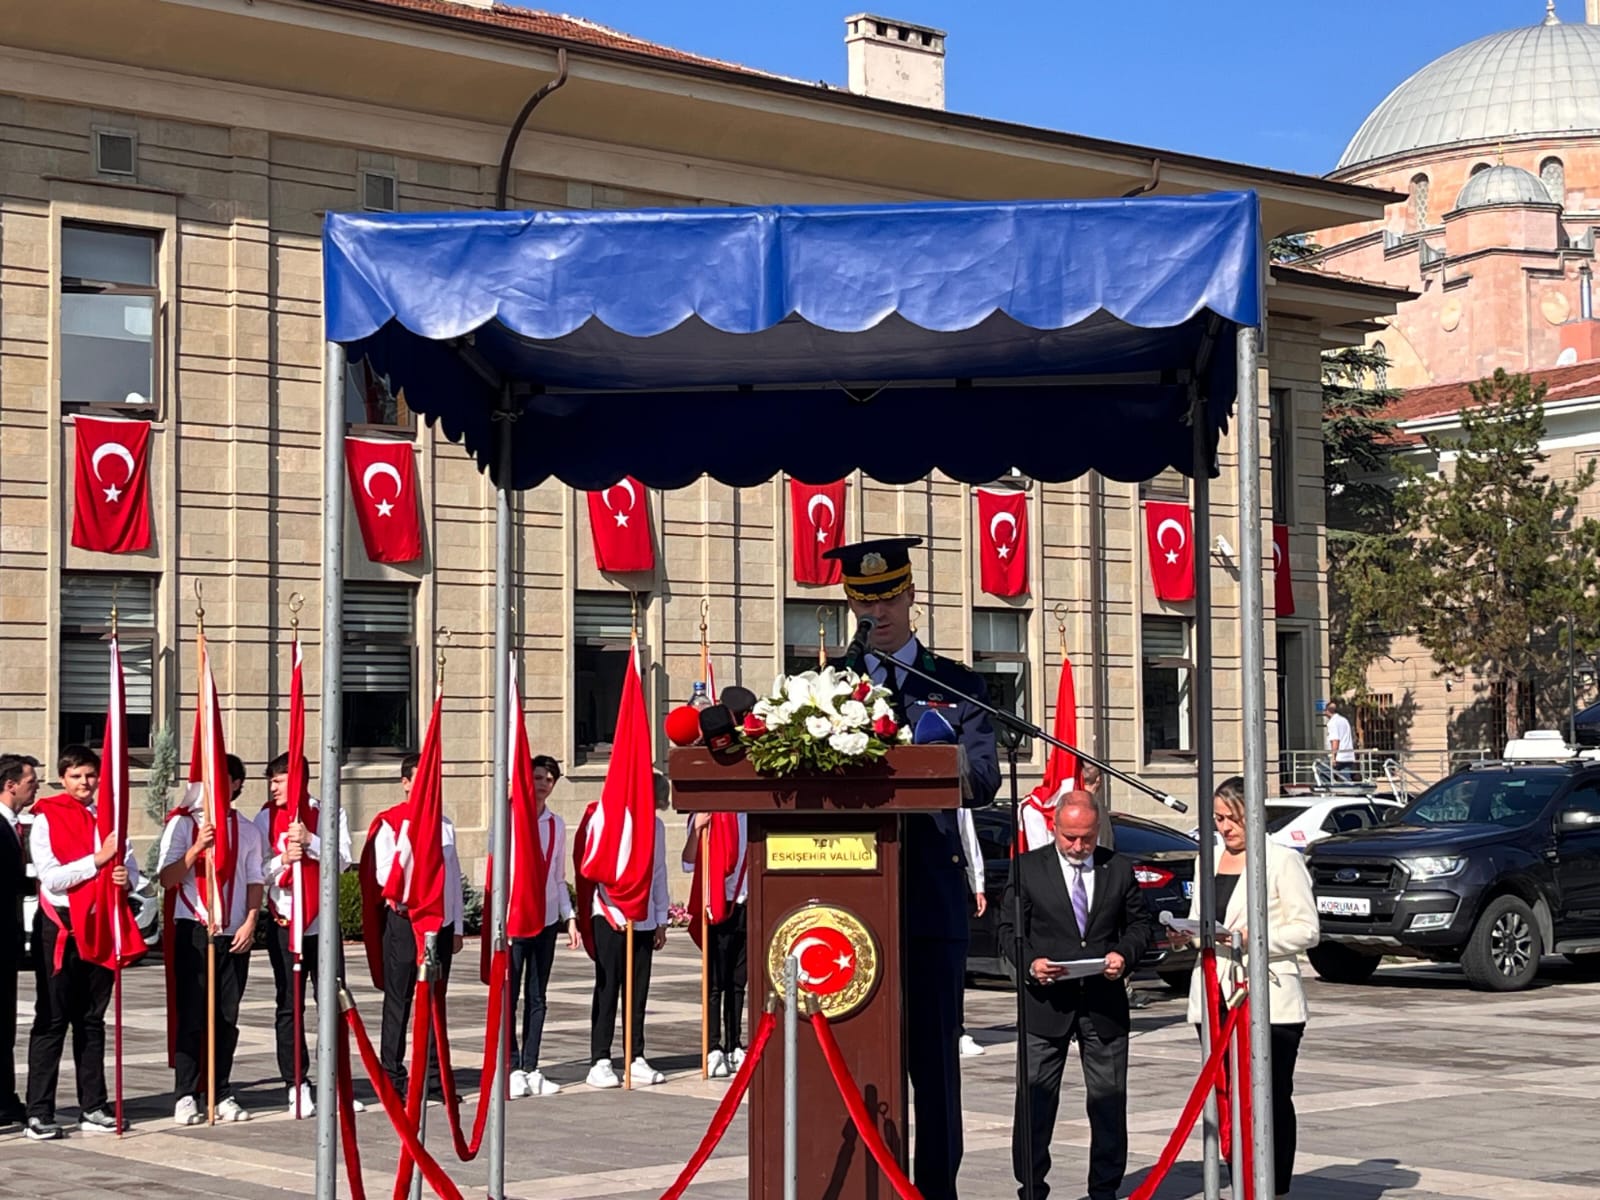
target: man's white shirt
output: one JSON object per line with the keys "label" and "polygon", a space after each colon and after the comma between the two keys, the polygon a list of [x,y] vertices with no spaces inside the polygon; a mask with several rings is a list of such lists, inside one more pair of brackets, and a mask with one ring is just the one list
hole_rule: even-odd
{"label": "man's white shirt", "polygon": [[[273,846],[271,835],[274,808],[269,806],[259,811],[254,820],[263,848],[267,900],[274,914],[286,920],[289,916],[292,898],[292,881],[280,882],[290,864],[283,853],[288,831]],[[348,812],[341,807],[338,869],[341,873],[349,868],[352,858]],[[312,831],[304,858],[321,863],[322,841],[318,833]],[[308,796],[305,803],[313,811],[319,811],[319,802],[316,797]],[[316,936],[317,929],[307,929],[308,936]]]}
{"label": "man's white shirt", "polygon": [[[58,862],[51,846],[47,818],[43,813],[34,815],[29,836],[29,853],[38,881],[39,903],[55,908],[68,908],[67,892],[94,877],[98,869],[95,865],[93,853],[65,863]],[[140,887],[142,879],[130,844],[123,864],[127,872],[130,891]],[[96,810],[92,803],[88,808],[91,814]]]}
{"label": "man's white shirt", "polygon": [[[633,922],[635,931],[651,931],[668,922],[669,897],[666,864],[666,832],[662,818],[656,816],[655,857],[652,879],[650,912],[646,918]],[[594,893],[592,915],[609,921],[614,928],[622,929],[625,922],[620,910],[611,904],[605,885],[597,885]]]}
{"label": "man's white shirt", "polygon": [[966,860],[966,871],[969,890],[974,897],[983,894],[985,887],[985,873],[981,846],[978,839],[974,819],[969,809],[962,808],[957,810],[957,819],[960,836]]}
{"label": "man's white shirt", "polygon": [[[448,817],[441,816],[441,836],[445,869],[445,880],[443,902],[443,925],[452,927],[455,934],[463,934],[462,902],[462,882],[453,823]],[[388,879],[394,865],[397,851],[396,834],[386,822],[379,822],[377,832],[374,837],[374,866],[377,878],[380,882]],[[405,890],[409,893],[413,863],[409,854],[404,856]]]}
{"label": "man's white shirt", "polygon": [[[236,812],[238,819],[230,823],[236,834],[234,878],[230,887],[227,881],[219,880],[219,890],[228,903],[222,928],[213,932],[225,935],[233,933],[244,923],[248,910],[247,899],[248,887],[265,883],[262,854],[262,838],[254,822]],[[193,843],[198,826],[196,820],[179,816],[168,821],[163,831],[158,860],[158,872],[182,860]],[[207,913],[197,889],[197,874],[203,867],[199,861],[186,872],[179,892],[177,918],[205,922]]]}
{"label": "man's white shirt", "polygon": [[1336,713],[1327,719],[1325,748],[1333,752],[1334,741],[1338,742],[1338,748],[1334,755],[1337,762],[1356,762],[1356,756],[1352,730],[1349,720],[1340,713]]}
{"label": "man's white shirt", "polygon": [[[1082,864],[1082,876],[1085,893],[1087,898],[1086,913],[1092,910],[1095,892],[1095,867],[1093,855]],[[1079,868],[1064,854],[1057,850],[1057,857],[1070,900],[1075,879]]]}
{"label": "man's white shirt", "polygon": [[[558,921],[565,923],[574,913],[571,896],[567,887],[565,871],[565,826],[562,818],[547,807],[540,815],[536,833],[540,841],[539,852],[546,855],[546,872],[544,882],[544,910],[546,927]],[[513,869],[532,869],[536,861],[533,855],[518,845],[514,829],[511,834],[512,855],[511,864]]]}

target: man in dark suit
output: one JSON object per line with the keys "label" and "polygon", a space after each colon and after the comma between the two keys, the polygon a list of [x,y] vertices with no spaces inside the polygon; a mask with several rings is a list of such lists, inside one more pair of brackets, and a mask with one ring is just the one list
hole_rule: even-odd
{"label": "man in dark suit", "polygon": [[[1100,812],[1091,794],[1076,790],[1063,797],[1055,813],[1053,844],[1019,856],[1001,909],[1000,944],[1009,958],[1013,953],[1019,888],[1022,931],[1022,970],[1025,979],[1027,1088],[1031,1104],[1031,1164],[1023,1158],[1023,1098],[1020,1087],[1013,1136],[1013,1162],[1021,1197],[1042,1200],[1048,1195],[1049,1148],[1057,1113],[1061,1078],[1069,1046],[1076,1037],[1082,1061],[1091,1138],[1088,1189],[1089,1200],[1114,1200],[1125,1173],[1127,1153],[1126,1088],[1130,1018],[1124,978],[1134,970],[1152,942],[1155,926],[1128,859],[1097,846]],[[1104,958],[1099,974],[1068,979],[1067,962]]]}
{"label": "man in dark suit", "polygon": [[[955,812],[945,811],[904,817],[904,884],[906,1058],[914,1102],[914,1182],[925,1200],[954,1200],[963,1147],[959,1048],[969,925],[965,856]],[[930,652],[914,635],[910,616],[915,597],[909,551],[921,538],[903,536],[842,546],[826,555],[841,562],[843,587],[854,617],[871,617],[876,623],[865,652],[843,664],[889,689],[898,723],[912,729],[929,709],[938,709],[967,754],[963,805],[977,807],[991,804],[1000,782],[994,731],[987,713],[955,694],[986,697],[984,679],[963,664]],[[931,683],[904,669],[910,664],[938,680]]]}
{"label": "man in dark suit", "polygon": [[38,788],[37,761],[27,755],[0,755],[0,1126],[23,1123],[27,1111],[16,1091],[14,1053],[17,1024],[17,978],[23,951],[23,901],[28,891],[21,829],[17,821],[33,801]]}

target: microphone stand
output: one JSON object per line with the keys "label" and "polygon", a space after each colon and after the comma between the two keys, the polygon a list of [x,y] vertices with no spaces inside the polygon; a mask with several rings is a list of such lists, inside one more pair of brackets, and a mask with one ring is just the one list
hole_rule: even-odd
{"label": "microphone stand", "polygon": [[1022,829],[1017,759],[1022,736],[1013,728],[1005,725],[1003,736],[996,736],[1006,751],[1012,806],[1011,839],[1012,865],[1008,870],[1008,880],[1013,902],[1013,938],[1012,957],[1015,976],[1017,1047],[1017,1104],[1022,1143],[1021,1150],[1027,1173],[1022,1186],[1022,1200],[1034,1200],[1033,1111],[1029,1064],[1026,1001],[1024,983],[1024,939],[1021,889],[1016,880],[1016,847],[1020,844]]}

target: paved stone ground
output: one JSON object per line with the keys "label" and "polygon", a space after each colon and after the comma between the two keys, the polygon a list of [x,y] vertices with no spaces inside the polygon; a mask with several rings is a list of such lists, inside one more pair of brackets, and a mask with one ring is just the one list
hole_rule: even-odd
{"label": "paved stone ground", "polygon": [[[1385,967],[1368,987],[1309,986],[1313,1014],[1297,1076],[1301,1148],[1294,1196],[1303,1200],[1576,1200],[1600,1197],[1600,1149],[1592,1133],[1600,1055],[1594,1022],[1600,984],[1582,984],[1553,961],[1539,988],[1510,997],[1472,993],[1455,968]],[[133,1130],[122,1139],[72,1133],[65,1141],[34,1145],[14,1132],[0,1134],[0,1196],[60,1200],[207,1196],[275,1200],[312,1191],[313,1124],[289,1122],[272,1061],[270,969],[257,954],[246,999],[236,1086],[257,1119],[245,1125],[180,1130],[172,1125],[159,966],[142,966],[127,975],[127,1083]],[[669,1185],[705,1127],[724,1085],[698,1078],[698,973],[692,946],[677,933],[657,961],[649,1020],[650,1056],[669,1082],[628,1094],[584,1088],[590,977],[582,952],[558,955],[547,1041],[555,1079],[575,1085],[557,1096],[509,1105],[508,1193],[519,1200],[576,1200],[629,1193],[648,1200]],[[1009,1166],[1010,1084],[1013,1068],[1012,997],[1003,990],[980,988],[968,992],[968,1023],[988,1053],[964,1062],[967,1153],[961,1179],[964,1197],[1001,1199],[1015,1194]],[[1132,1157],[1125,1194],[1142,1179],[1163,1144],[1198,1062],[1181,999],[1156,988],[1153,1007],[1136,1014],[1130,1073]],[[1054,1143],[1056,1196],[1081,1196],[1088,1133],[1075,1064],[1069,1064],[1062,1115]],[[746,1172],[742,1119],[688,1194],[695,1200],[744,1200]],[[389,1196],[396,1145],[376,1108],[359,1118],[367,1188],[374,1198]],[[484,992],[474,982],[452,992],[451,1029],[459,1063],[480,1061]],[[1200,1194],[1197,1142],[1158,1195],[1171,1200]],[[484,1166],[451,1162],[450,1171],[467,1195],[483,1195]],[[378,998],[363,988],[357,1000],[376,1034]],[[70,1064],[62,1078],[63,1118],[75,1116]],[[450,1158],[435,1107],[429,1146]],[[476,1088],[476,1066],[460,1072],[464,1089]],[[31,1014],[31,985],[24,977],[22,1009]]]}

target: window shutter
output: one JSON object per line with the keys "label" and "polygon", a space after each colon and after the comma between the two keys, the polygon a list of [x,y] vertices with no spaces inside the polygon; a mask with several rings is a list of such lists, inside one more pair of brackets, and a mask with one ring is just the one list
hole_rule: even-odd
{"label": "window shutter", "polygon": [[[65,637],[62,643],[60,684],[61,688],[60,710],[67,713],[90,713],[107,711],[110,701],[110,649],[108,641],[85,637]],[[152,714],[152,645],[148,640],[122,641],[121,650],[127,707],[129,714],[146,715]]]}
{"label": "window shutter", "polygon": [[1184,622],[1165,619],[1146,619],[1142,624],[1143,657],[1147,659],[1164,658],[1182,659],[1188,657]]}
{"label": "window shutter", "polygon": [[150,630],[154,628],[154,579],[142,576],[96,574],[63,574],[60,621],[64,627],[83,626],[94,628],[110,628],[113,600],[115,600],[120,628]]}
{"label": "window shutter", "polygon": [[574,631],[577,639],[593,642],[629,642],[632,635],[632,606],[628,594],[582,593],[575,597],[574,610]]}
{"label": "window shutter", "polygon": [[411,590],[399,588],[346,586],[342,603],[342,622],[344,634],[343,687],[346,692],[392,693],[412,691],[414,627]]}

